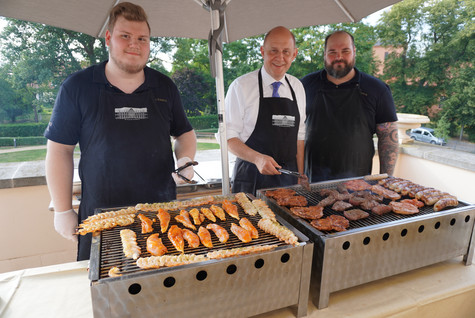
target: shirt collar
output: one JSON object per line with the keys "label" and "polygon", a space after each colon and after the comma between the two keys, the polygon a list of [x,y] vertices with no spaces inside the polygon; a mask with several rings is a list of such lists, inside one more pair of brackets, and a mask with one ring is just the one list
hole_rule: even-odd
{"label": "shirt collar", "polygon": [[[273,83],[277,81],[270,75],[269,75],[265,69],[265,67],[262,67],[261,70],[263,85],[264,86],[271,86],[272,84]],[[283,86],[287,86],[287,84],[285,80],[285,74],[284,77],[279,81],[281,82]]]}

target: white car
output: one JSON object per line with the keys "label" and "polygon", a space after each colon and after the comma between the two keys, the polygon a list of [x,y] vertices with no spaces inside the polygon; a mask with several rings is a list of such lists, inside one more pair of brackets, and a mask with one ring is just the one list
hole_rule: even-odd
{"label": "white car", "polygon": [[436,137],[434,134],[434,130],[430,128],[420,127],[422,128],[411,129],[410,137],[415,140],[429,143],[434,144],[443,145],[447,144],[443,138]]}

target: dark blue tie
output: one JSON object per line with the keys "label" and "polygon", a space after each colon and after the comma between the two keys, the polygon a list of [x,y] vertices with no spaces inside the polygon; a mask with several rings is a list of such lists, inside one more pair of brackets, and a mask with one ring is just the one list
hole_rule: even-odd
{"label": "dark blue tie", "polygon": [[280,97],[279,92],[278,94],[278,89],[282,83],[280,82],[273,82],[272,85],[273,86],[273,90],[272,97]]}

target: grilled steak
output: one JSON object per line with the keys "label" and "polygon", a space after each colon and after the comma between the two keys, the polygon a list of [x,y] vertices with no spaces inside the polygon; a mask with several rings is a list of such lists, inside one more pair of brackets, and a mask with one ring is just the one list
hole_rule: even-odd
{"label": "grilled steak", "polygon": [[277,204],[281,206],[293,207],[298,206],[303,207],[301,206],[306,206],[308,203],[305,197],[303,196],[288,196],[286,197],[281,197],[277,198]]}
{"label": "grilled steak", "polygon": [[353,205],[347,202],[343,201],[337,201],[332,205],[332,209],[335,211],[341,212],[348,209],[353,207]]}
{"label": "grilled steak", "polygon": [[379,204],[371,209],[371,212],[378,215],[382,215],[388,213],[392,211],[392,207],[388,205],[383,204]]}
{"label": "grilled steak", "polygon": [[344,215],[347,219],[355,221],[361,219],[366,218],[370,215],[368,213],[360,209],[353,209],[345,211],[344,210]]}
{"label": "grilled steak", "polygon": [[292,213],[302,218],[307,219],[311,219],[313,220],[321,218],[323,215],[323,207],[321,206],[312,206],[308,207],[291,207],[290,210]]}

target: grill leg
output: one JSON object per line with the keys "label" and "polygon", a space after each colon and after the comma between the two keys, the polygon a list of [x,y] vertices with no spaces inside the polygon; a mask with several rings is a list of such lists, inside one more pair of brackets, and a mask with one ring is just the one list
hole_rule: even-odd
{"label": "grill leg", "polygon": [[474,258],[475,238],[475,220],[474,222],[471,237],[469,245],[467,252],[468,253],[463,256],[463,261],[464,261],[466,266],[468,266],[472,264],[473,256]]}
{"label": "grill leg", "polygon": [[302,259],[302,263],[301,278],[300,284],[299,297],[297,309],[297,318],[304,317],[307,315],[308,305],[308,301],[310,286],[311,275],[312,265],[313,249],[313,245],[309,240],[304,247]]}

